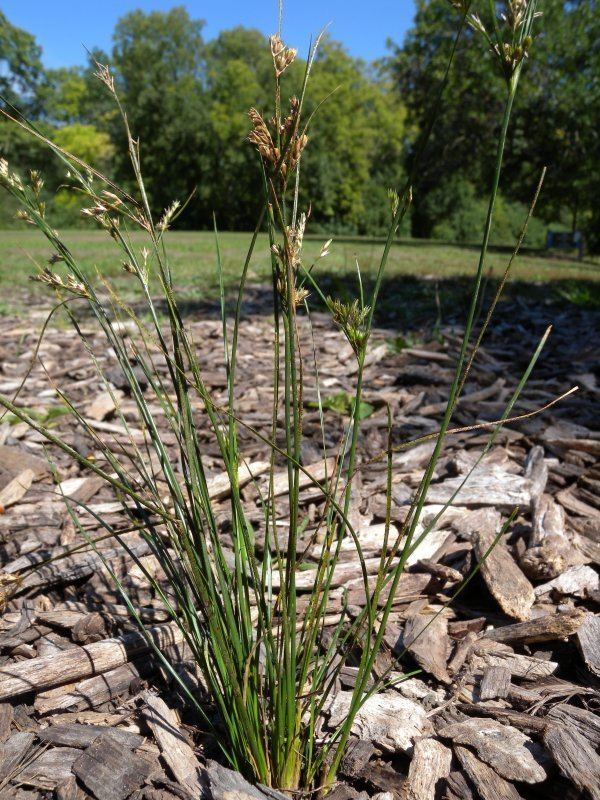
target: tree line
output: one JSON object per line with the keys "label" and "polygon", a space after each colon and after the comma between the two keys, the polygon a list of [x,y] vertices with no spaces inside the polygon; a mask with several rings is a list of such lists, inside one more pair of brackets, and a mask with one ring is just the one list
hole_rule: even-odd
{"label": "tree line", "polygon": [[[0,95],[59,144],[125,185],[131,181],[120,120],[109,96],[94,76],[96,61],[111,66],[132,129],[138,137],[151,203],[158,213],[173,201],[195,195],[177,224],[190,229],[212,228],[214,214],[221,229],[252,229],[261,199],[259,164],[247,140],[250,106],[268,114],[272,104],[272,63],[267,38],[257,30],[237,26],[206,42],[201,19],[192,19],[183,5],[164,12],[132,11],[117,20],[110,53],[92,49],[86,66],[44,69],[41,48],[31,34],[15,26],[0,11]],[[306,112],[315,114],[302,164],[304,204],[311,207],[311,230],[364,235],[382,234],[389,220],[388,189],[401,186],[411,168],[416,143],[430,112],[431,102],[457,26],[457,10],[447,0],[418,0],[414,25],[401,44],[390,41],[387,56],[372,64],[351,56],[341,43],[325,37],[316,55]],[[547,226],[584,229],[589,247],[599,248],[600,102],[600,15],[597,0],[543,0],[542,34],[536,40],[510,132],[509,158],[503,178],[495,231],[495,241],[510,242],[517,235],[543,166],[549,169],[528,244],[541,246]],[[497,109],[502,101],[502,77],[467,27],[459,44],[450,81],[425,154],[414,179],[412,207],[400,235],[473,242],[480,236],[497,134]],[[6,120],[0,121],[0,154],[18,168],[43,170],[51,213],[56,225],[77,225],[78,198],[64,189],[64,166],[49,163],[44,147]],[[284,98],[301,92],[305,63],[300,57],[285,74]],[[0,198],[0,226],[15,225],[7,198]]]}

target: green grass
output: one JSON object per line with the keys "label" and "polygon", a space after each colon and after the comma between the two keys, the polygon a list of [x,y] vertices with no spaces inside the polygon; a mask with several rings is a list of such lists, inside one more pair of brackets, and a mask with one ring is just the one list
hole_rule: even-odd
{"label": "green grass", "polygon": [[[386,273],[388,279],[410,276],[440,280],[473,276],[477,266],[478,250],[467,246],[456,246],[431,242],[405,241],[392,246]],[[182,287],[190,287],[201,293],[198,297],[214,297],[218,286],[214,235],[210,232],[170,232],[167,236],[176,284]],[[37,271],[34,262],[44,264],[49,254],[44,240],[34,230],[12,231],[0,231],[0,278],[2,285],[18,289],[33,289],[37,285],[29,283],[29,277]],[[600,267],[566,258],[527,253],[519,256],[513,269],[513,280],[531,283],[562,281],[600,281]],[[383,243],[377,240],[341,237],[334,239],[330,254],[316,266],[320,273],[326,272],[334,278],[355,275],[357,259],[365,277],[373,276],[380,259]],[[65,232],[64,239],[86,270],[92,272],[97,268],[103,275],[117,280],[120,288],[125,289],[132,279],[123,270],[105,233],[98,231],[73,230]],[[250,233],[220,233],[223,270],[229,289],[238,282],[250,237]],[[266,236],[260,236],[250,268],[249,279],[255,282],[270,281],[271,269]],[[508,251],[491,250],[486,263],[496,276],[501,276],[509,256]],[[324,238],[308,237],[305,246],[307,265],[318,253]],[[143,235],[133,234],[133,241],[143,242]],[[5,305],[9,302],[5,295],[2,299]]]}

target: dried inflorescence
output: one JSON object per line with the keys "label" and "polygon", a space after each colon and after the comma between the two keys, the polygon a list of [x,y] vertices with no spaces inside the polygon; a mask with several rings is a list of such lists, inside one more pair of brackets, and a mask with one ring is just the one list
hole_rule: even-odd
{"label": "dried inflorescence", "polygon": [[[276,287],[284,309],[288,307],[288,299],[291,295],[293,305],[297,307],[309,296],[309,292],[302,286],[298,287],[296,282],[302,261],[302,247],[308,217],[306,213],[301,213],[296,225],[286,226],[285,230],[284,245],[273,244],[271,250],[276,257]],[[323,243],[315,262],[329,255],[332,238]],[[288,292],[288,263],[290,268],[293,283],[292,290]]]}
{"label": "dried inflorescence", "polygon": [[[274,244],[271,249],[277,260],[276,287],[285,308],[290,297],[294,306],[298,307],[308,296],[308,291],[302,287],[298,288],[296,284],[296,279],[301,260],[301,254],[307,219],[306,213],[302,213],[296,225],[286,227],[285,245]],[[290,291],[288,287],[288,272],[286,267],[288,263],[291,269],[293,284]]]}
{"label": "dried inflorescence", "polygon": [[93,75],[106,86],[113,95],[116,93],[114,79],[109,69],[108,65],[104,65],[96,61],[96,71]]}
{"label": "dried inflorescence", "polygon": [[279,78],[287,68],[295,59],[298,51],[294,48],[286,47],[281,38],[277,33],[270,37],[269,41],[276,77]]}
{"label": "dried inflorescence", "polygon": [[0,186],[4,186],[8,191],[17,196],[32,210],[19,209],[16,213],[16,218],[29,224],[35,224],[32,214],[39,215],[40,218],[45,219],[46,203],[42,200],[41,193],[44,183],[40,173],[36,170],[29,170],[29,183],[26,184],[16,172],[11,172],[6,159],[0,158]]}
{"label": "dried inflorescence", "polygon": [[448,0],[451,6],[461,13],[463,15],[467,14],[471,5],[471,0]]}
{"label": "dried inflorescence", "polygon": [[160,231],[166,231],[175,217],[181,205],[180,200],[175,200],[166,208],[157,225],[157,229]]}
{"label": "dried inflorescence", "polygon": [[292,97],[290,101],[290,109],[288,114],[279,125],[274,118],[265,121],[262,116],[254,107],[248,112],[252,125],[252,130],[248,136],[248,140],[255,145],[266,167],[272,172],[278,173],[283,182],[295,169],[308,140],[306,134],[300,133],[298,124],[299,118],[300,104],[298,98]]}
{"label": "dried inflorescence", "polygon": [[42,283],[57,289],[65,290],[80,297],[89,297],[89,293],[83,283],[77,280],[74,275],[68,274],[65,280],[59,275],[46,267],[37,275],[30,278],[34,281]]}
{"label": "dried inflorescence", "polygon": [[0,183],[8,188],[22,188],[23,186],[20,176],[16,173],[11,173],[9,169],[9,165],[7,160],[3,158],[0,158]]}
{"label": "dried inflorescence", "polygon": [[527,56],[532,43],[532,37],[525,37],[522,44],[515,45],[505,42],[500,45],[496,44],[493,48],[496,54],[500,59],[505,76],[509,81],[517,67]]}
{"label": "dried inflorescence", "polygon": [[527,7],[527,0],[509,0],[506,7],[506,12],[501,14],[501,19],[506,23],[510,30],[514,32],[524,23]]}
{"label": "dried inflorescence", "polygon": [[5,572],[0,572],[0,614],[4,611],[8,602],[12,597],[23,580],[22,576]]}

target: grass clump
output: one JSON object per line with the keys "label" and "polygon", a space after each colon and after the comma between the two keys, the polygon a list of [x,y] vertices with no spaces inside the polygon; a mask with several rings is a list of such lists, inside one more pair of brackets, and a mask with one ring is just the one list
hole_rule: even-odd
{"label": "grass clump", "polygon": [[[76,309],[82,304],[93,317],[126,377],[144,439],[141,446],[132,434],[127,451],[99,435],[58,387],[60,399],[103,455],[89,460],[9,397],[0,398],[3,407],[114,487],[126,514],[159,561],[169,589],[129,550],[181,633],[198,666],[217,714],[212,714],[184,682],[180,687],[217,739],[230,766],[271,787],[325,793],[334,782],[357,712],[368,698],[391,683],[390,673],[372,675],[405,561],[438,521],[442,512],[421,532],[419,521],[456,404],[477,349],[471,343],[509,119],[535,16],[535,1],[509,0],[509,12],[489,36],[478,18],[469,17],[469,2],[457,2],[458,38],[468,20],[482,32],[500,63],[508,84],[481,252],[463,339],[446,408],[431,457],[397,538],[388,519],[377,573],[369,579],[359,539],[348,517],[357,468],[360,421],[365,415],[363,380],[373,320],[393,239],[411,201],[411,181],[394,196],[389,232],[368,298],[358,274],[357,296],[348,302],[326,296],[319,284],[318,262],[327,257],[331,243],[325,242],[310,263],[304,258],[304,236],[310,217],[298,207],[302,154],[309,144],[313,119],[302,116],[316,45],[309,53],[301,95],[283,103],[281,78],[296,56],[277,34],[270,39],[274,80],[274,104],[269,116],[252,108],[250,140],[261,167],[263,206],[241,270],[233,323],[227,323],[218,234],[216,256],[222,305],[223,357],[227,378],[227,405],[218,405],[206,386],[199,357],[186,326],[175,290],[165,233],[183,207],[174,203],[156,220],[147,201],[138,141],[133,137],[109,68],[98,64],[98,76],[116,102],[122,115],[136,190],[126,191],[49,141],[48,146],[65,164],[72,184],[86,200],[83,213],[113,240],[124,271],[137,286],[138,314],[108,282],[92,280],[58,232],[46,220],[38,173],[26,181],[1,163],[0,181],[20,204],[20,217],[45,235],[52,254],[36,278],[57,293],[58,305],[86,346],[126,431],[132,428],[96,358],[96,351],[78,321]],[[238,430],[245,424],[236,411],[240,322],[248,271],[261,230],[267,232],[273,291],[273,384],[271,436],[261,438],[271,451],[268,488],[261,496],[266,542],[258,550],[239,485],[249,466],[239,448]],[[302,462],[304,374],[298,315],[310,315],[311,298],[317,298],[350,343],[357,368],[354,395],[332,400],[317,393],[322,426],[324,407],[335,407],[350,418],[325,478],[311,476]],[[323,636],[335,571],[346,539],[353,540],[365,590],[366,603],[357,617],[343,611]],[[323,494],[325,508],[309,547],[318,551],[311,588],[300,613],[297,576],[306,566],[299,498],[301,480],[307,478]],[[222,543],[209,488],[201,430],[209,429],[230,485],[231,553]],[[321,722],[341,669],[351,656],[358,667],[348,715],[335,730],[326,731]],[[288,480],[289,534],[284,543],[277,525],[273,476],[279,459],[285,460]],[[510,399],[502,418],[490,426],[489,448],[515,405],[545,341],[544,336]],[[168,447],[158,425],[158,407],[176,447]],[[119,335],[122,320],[134,323],[136,333],[128,340]],[[432,107],[432,121],[449,74],[451,59]],[[392,484],[392,448],[387,451],[389,510]],[[128,547],[111,525],[98,518],[98,524]],[[65,499],[82,536],[75,502]],[[144,631],[139,614],[123,589],[131,613]],[[142,248],[130,232],[141,230],[147,240]],[[166,374],[154,369],[159,357],[167,366]],[[160,289],[160,311],[150,285]],[[174,680],[182,681],[159,651]],[[30,124],[19,122],[35,136],[43,138]]]}

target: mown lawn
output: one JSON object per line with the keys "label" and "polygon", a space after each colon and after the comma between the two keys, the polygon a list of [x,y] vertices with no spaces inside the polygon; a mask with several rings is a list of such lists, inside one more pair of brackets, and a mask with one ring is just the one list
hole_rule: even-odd
{"label": "mown lawn", "polygon": [[[430,242],[404,241],[393,244],[386,274],[395,291],[403,285],[403,278],[409,276],[425,284],[466,285],[476,266],[478,254],[476,248],[446,245]],[[600,288],[600,266],[563,257],[549,257],[544,254],[527,252],[519,256],[513,268],[513,280],[532,286],[550,284],[546,289],[554,294],[571,295],[576,302],[595,302]],[[0,231],[0,278],[4,289],[0,298],[1,309],[5,311],[23,301],[29,291],[42,292],[42,287],[29,281],[29,277],[36,272],[36,264],[43,265],[51,253],[42,236],[33,230]],[[210,232],[175,232],[167,234],[168,249],[176,282],[192,300],[213,299],[218,285],[214,234]],[[379,240],[341,237],[333,241],[330,254],[318,264],[316,275],[322,274],[328,287],[350,287],[355,278],[357,260],[367,283],[376,272],[383,246]],[[102,231],[71,230],[64,233],[64,240],[86,270],[96,271],[116,281],[122,290],[133,284],[133,278],[123,271],[117,248]],[[221,233],[220,238],[222,261],[227,288],[232,289],[237,283],[251,236],[247,233]],[[249,281],[254,283],[270,280],[270,264],[266,236],[260,236],[251,262]],[[498,277],[503,273],[510,253],[493,249],[488,258],[488,277]],[[305,263],[309,264],[319,251],[324,240],[311,237],[305,243]],[[136,234],[132,237],[136,247],[142,248],[145,237]]]}

